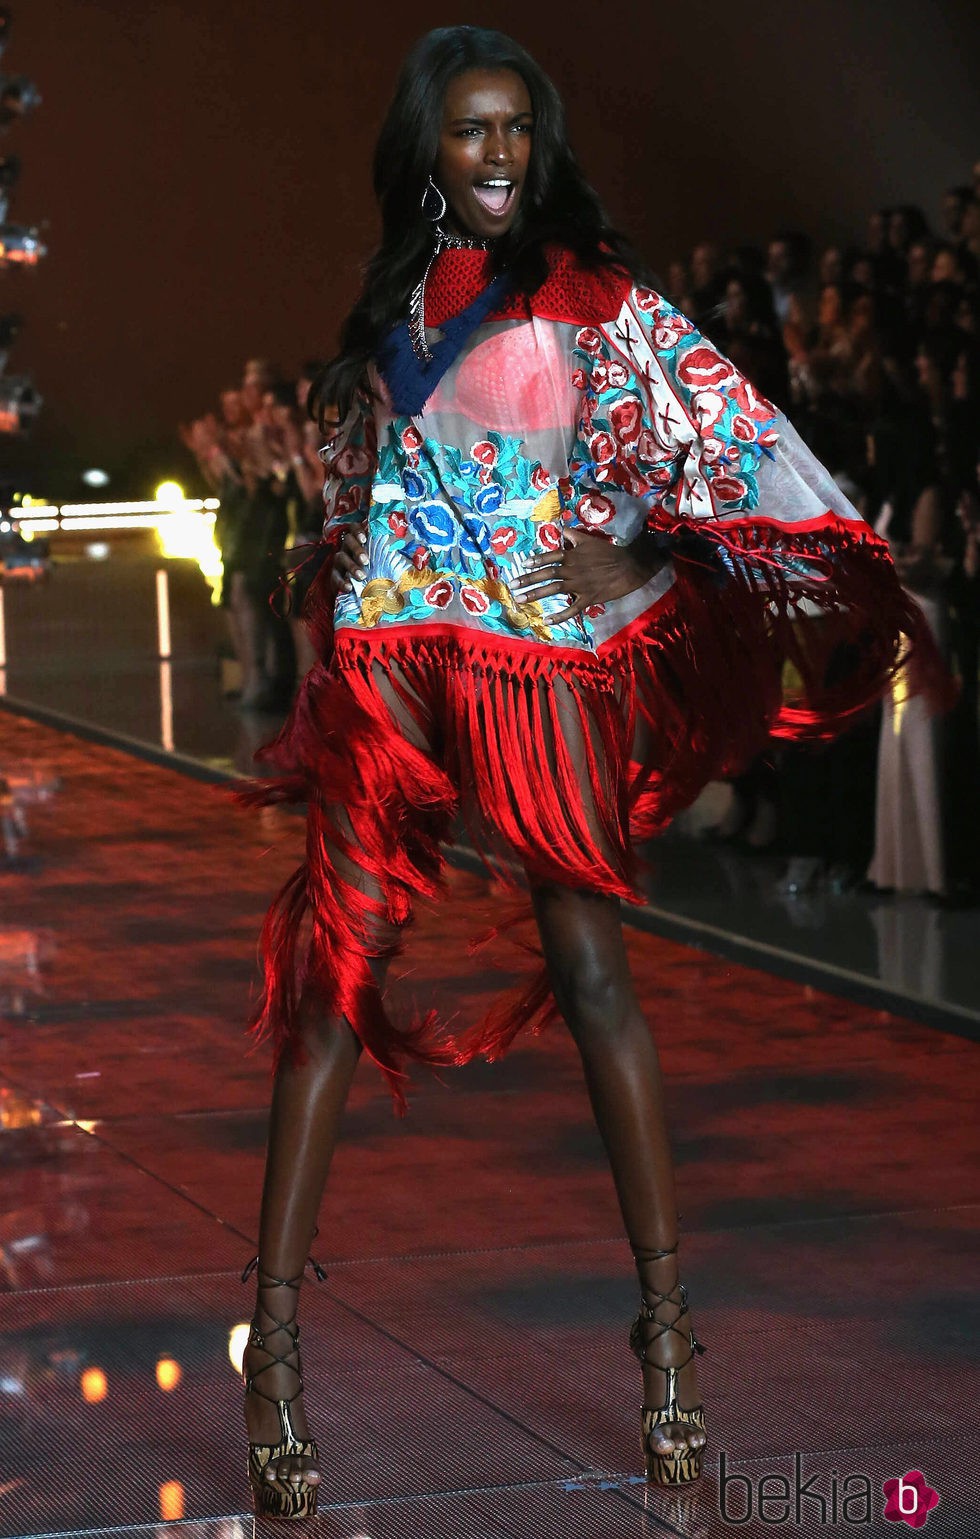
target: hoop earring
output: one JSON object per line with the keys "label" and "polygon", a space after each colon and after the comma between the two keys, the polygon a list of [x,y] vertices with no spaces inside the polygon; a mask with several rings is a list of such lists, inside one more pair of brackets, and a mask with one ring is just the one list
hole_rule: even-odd
{"label": "hoop earring", "polygon": [[[447,212],[447,203],[444,196],[434,182],[430,174],[421,202],[421,210],[425,218],[434,224],[438,224]],[[435,195],[441,205],[437,212],[431,212],[431,195]]]}

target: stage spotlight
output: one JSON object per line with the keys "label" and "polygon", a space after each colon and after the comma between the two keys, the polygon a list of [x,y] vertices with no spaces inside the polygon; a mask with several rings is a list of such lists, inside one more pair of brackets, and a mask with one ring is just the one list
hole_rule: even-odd
{"label": "stage spotlight", "polygon": [[6,377],[0,377],[0,434],[14,434],[28,431],[41,408],[43,400],[27,377]]}
{"label": "stage spotlight", "polygon": [[185,491],[175,480],[166,480],[158,485],[154,494],[155,501],[167,507],[174,507],[182,505],[185,500]]}
{"label": "stage spotlight", "polygon": [[85,485],[95,488],[101,488],[109,484],[110,478],[107,472],[102,469],[93,467],[84,471],[81,478]]}
{"label": "stage spotlight", "polygon": [[0,224],[0,267],[11,265],[34,266],[46,255],[47,249],[40,237],[39,228]]}

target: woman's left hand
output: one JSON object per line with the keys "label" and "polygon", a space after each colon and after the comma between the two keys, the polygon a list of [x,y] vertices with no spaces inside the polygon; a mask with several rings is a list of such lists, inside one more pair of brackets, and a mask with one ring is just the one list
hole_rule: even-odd
{"label": "woman's left hand", "polygon": [[558,623],[579,615],[588,607],[620,599],[642,587],[655,573],[662,561],[653,567],[633,553],[633,547],[618,545],[603,537],[578,530],[564,530],[565,548],[532,557],[523,573],[508,585],[517,603],[534,602],[559,594],[567,595],[570,601],[567,607],[548,616],[549,623]]}

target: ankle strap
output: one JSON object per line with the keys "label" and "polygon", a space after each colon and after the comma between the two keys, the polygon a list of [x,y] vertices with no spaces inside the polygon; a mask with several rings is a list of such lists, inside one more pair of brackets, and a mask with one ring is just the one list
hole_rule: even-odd
{"label": "ankle strap", "polygon": [[631,1243],[631,1249],[636,1261],[642,1264],[666,1259],[677,1254],[680,1242],[676,1240],[672,1247],[665,1249],[650,1249]]}
{"label": "ankle strap", "polygon": [[[305,1273],[305,1268],[296,1278],[284,1279],[267,1272],[259,1266],[259,1256],[255,1255],[248,1263],[241,1276],[241,1282],[246,1282],[253,1272],[257,1272],[257,1285],[259,1289],[287,1287],[298,1291]],[[327,1271],[310,1255],[306,1264],[311,1266],[318,1281],[327,1281]]]}

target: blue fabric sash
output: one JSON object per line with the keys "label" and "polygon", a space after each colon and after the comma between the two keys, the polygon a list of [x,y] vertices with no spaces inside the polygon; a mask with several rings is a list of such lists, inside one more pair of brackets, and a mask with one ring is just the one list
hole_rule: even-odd
{"label": "blue fabric sash", "polygon": [[430,346],[432,361],[426,364],[418,357],[412,344],[407,322],[396,326],[380,345],[376,358],[377,367],[389,390],[396,413],[413,417],[421,415],[429,398],[472,334],[498,304],[510,286],[509,274],[501,273],[465,308],[441,326],[442,339]]}

